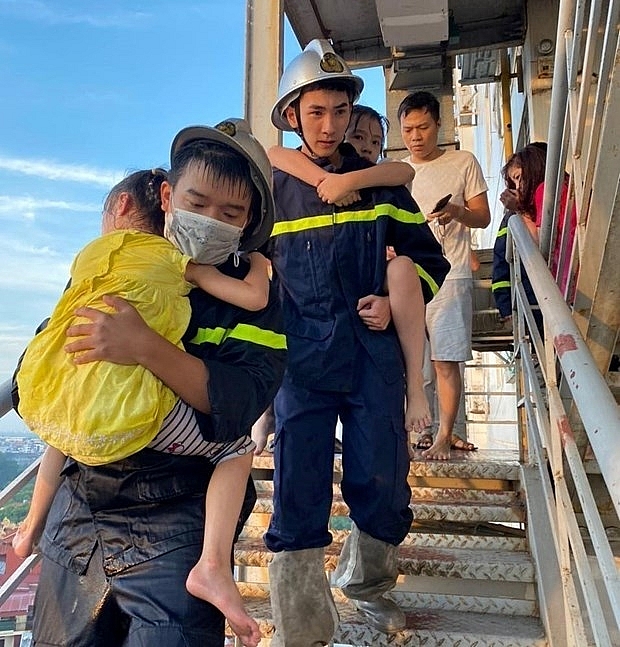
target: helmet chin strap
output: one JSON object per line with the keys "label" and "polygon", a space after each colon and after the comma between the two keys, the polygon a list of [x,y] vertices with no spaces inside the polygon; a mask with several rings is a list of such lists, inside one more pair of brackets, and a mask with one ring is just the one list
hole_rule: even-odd
{"label": "helmet chin strap", "polygon": [[302,126],[300,111],[299,106],[299,101],[297,101],[294,106],[294,109],[297,123],[297,127],[295,130],[296,134],[300,137],[303,143],[314,159],[318,157],[314,152],[307,141],[303,133]]}

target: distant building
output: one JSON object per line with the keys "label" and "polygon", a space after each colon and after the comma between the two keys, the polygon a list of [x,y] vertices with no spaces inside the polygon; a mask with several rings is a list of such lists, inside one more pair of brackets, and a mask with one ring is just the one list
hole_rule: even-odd
{"label": "distant building", "polygon": [[[0,647],[27,647],[30,643],[30,634],[32,622],[32,612],[35,594],[40,574],[40,564],[37,564],[21,582],[5,603],[0,608]],[[0,587],[7,581],[18,567],[22,561],[14,552],[11,543],[16,527],[13,523],[0,526]]]}

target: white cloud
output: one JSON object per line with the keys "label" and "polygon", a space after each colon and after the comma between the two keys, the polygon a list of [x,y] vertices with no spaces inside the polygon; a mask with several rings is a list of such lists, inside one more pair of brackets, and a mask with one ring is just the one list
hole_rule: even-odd
{"label": "white cloud", "polygon": [[17,216],[28,219],[33,219],[36,212],[43,210],[61,210],[75,212],[97,212],[101,211],[101,204],[73,202],[61,200],[40,199],[28,196],[8,196],[0,195],[0,214],[8,214]]}
{"label": "white cloud", "polygon": [[139,11],[121,11],[111,12],[105,4],[101,4],[102,14],[90,13],[85,13],[39,0],[0,0],[0,10],[9,11],[24,19],[55,25],[64,24],[83,24],[97,28],[135,28],[140,23],[151,17],[150,13]]}
{"label": "white cloud", "polygon": [[30,160],[6,157],[0,156],[0,169],[12,172],[54,180],[71,181],[109,187],[113,185],[125,176],[125,172],[92,168],[87,166],[64,164],[46,160]]}

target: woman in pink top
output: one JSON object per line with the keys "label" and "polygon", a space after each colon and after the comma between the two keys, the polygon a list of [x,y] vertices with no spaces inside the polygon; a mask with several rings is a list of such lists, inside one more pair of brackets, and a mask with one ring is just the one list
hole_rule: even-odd
{"label": "woman in pink top", "polygon": [[[513,154],[501,171],[508,188],[500,195],[500,200],[505,207],[520,214],[533,237],[538,242],[539,238],[538,234],[542,219],[542,206],[544,191],[544,182],[546,158],[546,144],[536,141]],[[562,234],[565,226],[569,176],[565,174],[560,201],[554,246],[551,253],[550,270],[554,276],[562,293],[566,295],[570,274],[570,263],[564,260],[559,271]],[[573,206],[570,213],[568,228],[567,249],[572,250],[576,228],[576,213]],[[571,302],[574,288],[570,288],[568,296]]]}

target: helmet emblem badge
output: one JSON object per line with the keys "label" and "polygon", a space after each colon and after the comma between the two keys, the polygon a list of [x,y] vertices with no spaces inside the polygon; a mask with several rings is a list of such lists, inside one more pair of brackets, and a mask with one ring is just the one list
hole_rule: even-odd
{"label": "helmet emblem badge", "polygon": [[231,137],[234,137],[236,134],[236,127],[234,123],[230,121],[223,121],[214,127],[218,130]]}
{"label": "helmet emblem badge", "polygon": [[344,67],[341,61],[335,54],[331,52],[326,52],[322,58],[320,64],[321,69],[325,72],[330,73],[341,73],[344,71]]}

